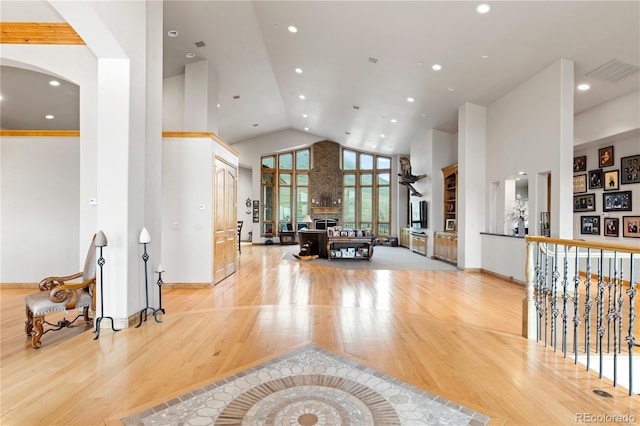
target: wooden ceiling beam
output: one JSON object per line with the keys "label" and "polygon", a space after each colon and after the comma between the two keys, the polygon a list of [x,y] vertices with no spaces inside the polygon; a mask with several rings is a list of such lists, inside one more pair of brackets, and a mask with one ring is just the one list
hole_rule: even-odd
{"label": "wooden ceiling beam", "polygon": [[68,23],[52,23],[30,22],[0,22],[0,44],[41,44],[64,45],[84,45],[85,43],[82,39]]}

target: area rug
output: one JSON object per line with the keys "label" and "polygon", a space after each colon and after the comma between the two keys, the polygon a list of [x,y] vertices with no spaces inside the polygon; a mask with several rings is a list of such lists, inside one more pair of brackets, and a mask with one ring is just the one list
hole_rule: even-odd
{"label": "area rug", "polygon": [[293,255],[299,253],[299,247],[286,246],[281,248],[284,252],[281,259],[296,262],[302,262],[306,264],[328,266],[344,269],[396,270],[413,270],[424,271],[428,270],[449,271],[456,271],[456,267],[448,263],[436,260],[420,255],[402,247],[375,246],[371,260],[355,259],[332,259],[320,258],[309,260],[299,260]]}
{"label": "area rug", "polygon": [[487,425],[489,417],[430,393],[407,384],[315,346],[310,345],[214,383],[122,420],[125,425],[301,425],[305,426],[316,425]]}

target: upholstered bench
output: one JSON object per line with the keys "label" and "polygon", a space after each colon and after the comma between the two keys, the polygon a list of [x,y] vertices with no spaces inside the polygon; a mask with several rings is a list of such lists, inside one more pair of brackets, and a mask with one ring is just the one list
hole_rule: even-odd
{"label": "upholstered bench", "polygon": [[[31,294],[25,297],[26,313],[25,331],[27,336],[31,338],[32,347],[36,349],[40,347],[40,338],[49,331],[56,331],[66,327],[73,327],[75,322],[82,316],[85,324],[90,324],[92,320],[89,316],[89,308],[95,313],[96,254],[95,256],[94,236],[90,245],[85,262],[84,270],[73,275],[57,277],[48,277],[41,280],[39,284],[40,292]],[[45,320],[45,315],[57,312],[65,312],[74,309],[83,311],[72,320],[67,320],[66,317],[54,324]],[[83,282],[73,283],[67,282],[81,278]],[[45,324],[49,326],[45,330]]]}

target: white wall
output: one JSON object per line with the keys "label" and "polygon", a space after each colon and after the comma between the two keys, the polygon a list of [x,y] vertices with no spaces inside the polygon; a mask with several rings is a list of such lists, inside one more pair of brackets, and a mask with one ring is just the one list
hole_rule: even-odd
{"label": "white wall", "polygon": [[[546,203],[538,199],[540,179],[531,179],[541,173],[551,172],[552,178],[551,201],[552,208],[551,227],[552,236],[571,239],[573,222],[569,220],[572,216],[573,101],[573,62],[565,60],[560,60],[540,72],[488,107],[487,112],[486,188],[492,187],[492,182],[501,182],[521,171],[529,175],[529,233],[537,234],[538,205],[546,207]],[[525,244],[522,239],[515,241],[511,238],[482,235],[482,268],[505,276],[524,276],[523,267],[520,275],[513,268],[516,263],[525,259],[524,247],[520,256],[514,254],[514,244]],[[498,212],[504,209],[504,205],[492,207]],[[493,199],[494,194],[487,193],[487,199]],[[487,231],[491,228],[487,222]]]}
{"label": "white wall", "polygon": [[1,283],[33,283],[52,275],[69,275],[82,270],[91,236],[86,237],[81,248],[78,244],[80,204],[80,171],[79,164],[80,154],[79,137],[2,137],[0,141],[2,153],[0,168],[2,174],[0,192],[2,196],[2,209],[0,213],[2,231],[0,243]]}
{"label": "white wall", "polygon": [[[207,138],[165,138],[163,142],[162,193],[162,237],[163,257],[160,261],[166,271],[162,279],[167,282],[198,283],[209,283],[213,282],[212,267],[212,230],[213,158],[210,145],[211,140]],[[200,205],[205,206],[201,211]]]}
{"label": "white wall", "polygon": [[[559,60],[492,104],[487,109],[487,137],[486,188],[493,182],[499,182],[522,171],[531,177],[544,172],[550,172],[552,176],[552,186],[551,203],[552,207],[551,228],[551,237],[572,238],[572,176],[573,142],[572,132],[573,126],[573,62],[565,60]],[[536,233],[537,220],[531,220],[538,217],[538,204],[543,204],[533,196],[529,200],[529,228],[531,233]],[[529,179],[529,194],[537,194],[537,180]],[[497,212],[501,210],[503,206],[498,206]]]}
{"label": "white wall", "polygon": [[[46,72],[59,76],[80,86],[80,126],[83,130],[80,135],[79,142],[80,156],[78,165],[80,174],[79,191],[77,195],[79,199],[78,238],[71,243],[76,245],[79,256],[77,263],[83,264],[86,254],[85,249],[86,243],[97,230],[96,217],[97,211],[96,207],[89,204],[89,198],[97,198],[97,180],[95,171],[97,166],[97,111],[95,107],[95,101],[97,94],[96,76],[97,72],[97,60],[90,50],[83,46],[23,45],[5,45],[0,49],[1,63],[19,67],[23,66],[40,68]],[[37,239],[37,235],[23,235],[22,239],[27,238]],[[76,261],[67,267],[76,266]]]}
{"label": "white wall", "polygon": [[184,131],[184,95],[185,75],[183,74],[178,76],[167,78],[163,80],[163,120],[162,127],[164,131]]}
{"label": "white wall", "polygon": [[526,282],[525,281],[526,245],[523,238],[483,234],[481,240],[481,249],[482,269],[496,273],[506,278],[511,278],[522,283]]}
{"label": "white wall", "polygon": [[574,143],[576,146],[587,143],[592,142],[640,128],[640,91],[636,91],[595,107],[576,115],[575,120]]}
{"label": "white wall", "polygon": [[248,198],[253,202],[252,193],[252,170],[246,167],[239,167],[238,172],[237,199],[238,200],[237,213],[237,219],[243,221],[243,227],[241,233],[241,241],[245,241],[249,240],[249,233],[252,227],[252,203],[248,208],[245,204]]}

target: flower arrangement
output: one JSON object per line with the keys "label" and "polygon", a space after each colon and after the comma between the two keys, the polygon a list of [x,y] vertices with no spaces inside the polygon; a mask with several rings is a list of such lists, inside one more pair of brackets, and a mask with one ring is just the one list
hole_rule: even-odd
{"label": "flower arrangement", "polygon": [[505,222],[515,223],[524,222],[528,221],[528,199],[524,199],[518,194],[515,201],[512,211],[505,216]]}

